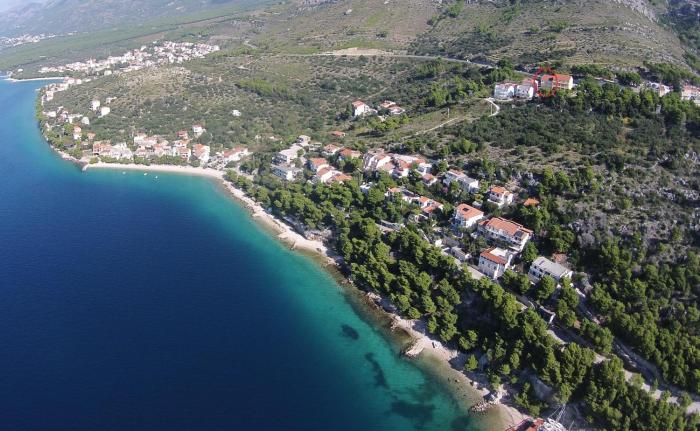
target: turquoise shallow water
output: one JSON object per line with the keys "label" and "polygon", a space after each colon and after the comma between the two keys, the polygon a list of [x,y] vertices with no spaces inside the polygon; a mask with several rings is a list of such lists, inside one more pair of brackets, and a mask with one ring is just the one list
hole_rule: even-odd
{"label": "turquoise shallow water", "polygon": [[0,81],[0,386],[0,415],[5,430],[210,430],[253,429],[312,430],[469,430],[477,428],[438,383],[396,354],[387,340],[356,313],[342,288],[311,260],[287,250],[262,230],[210,180],[174,175],[92,171],[85,173],[54,155],[40,136],[33,117],[36,82],[12,83]]}

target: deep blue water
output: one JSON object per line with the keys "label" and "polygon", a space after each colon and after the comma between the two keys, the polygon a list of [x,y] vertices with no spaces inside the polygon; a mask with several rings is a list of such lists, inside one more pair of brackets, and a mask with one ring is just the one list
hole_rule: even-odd
{"label": "deep blue water", "polygon": [[[0,428],[4,430],[427,430],[476,429],[444,389],[412,364],[400,358],[382,336],[356,314],[339,286],[310,260],[289,251],[255,225],[243,209],[226,198],[218,186],[204,179],[173,175],[93,171],[85,173],[54,155],[43,141],[34,120],[35,82],[11,83],[0,81]],[[357,330],[357,338],[349,335],[343,324]]]}

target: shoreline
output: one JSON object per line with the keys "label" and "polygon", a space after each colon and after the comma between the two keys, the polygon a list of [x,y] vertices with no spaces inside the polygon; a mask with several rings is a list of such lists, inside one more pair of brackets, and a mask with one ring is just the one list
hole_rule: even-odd
{"label": "shoreline", "polygon": [[[387,337],[394,338],[393,345],[403,332],[410,340],[406,347],[417,352],[411,361],[416,361],[417,365],[445,385],[457,403],[466,410],[482,400],[489,391],[482,386],[486,383],[485,377],[473,374],[467,375],[460,370],[467,356],[444,345],[438,340],[432,338],[426,333],[424,323],[419,320],[415,321],[405,319],[382,308],[379,302],[382,298],[377,295],[369,294],[351,285],[344,276],[342,282],[338,283],[359,302],[363,309],[358,311],[364,314],[373,313],[372,319],[379,323],[380,329]],[[338,263],[327,246],[321,240],[310,240],[305,238],[290,226],[270,213],[225,178],[225,173],[216,169],[171,165],[149,165],[109,163],[102,162],[87,164],[57,150],[63,159],[71,161],[81,167],[82,171],[97,170],[115,170],[165,173],[197,176],[215,180],[226,190],[229,197],[241,204],[249,211],[252,218],[265,230],[292,250],[299,251],[309,256],[336,279],[340,274]],[[488,429],[503,430],[520,423],[529,417],[511,405],[503,402],[492,407],[483,414],[470,413],[476,422],[489,425]]]}
{"label": "shoreline", "polygon": [[[368,312],[373,310],[379,313],[374,319],[387,321],[387,331],[390,337],[399,337],[398,331],[405,333],[410,339],[408,346],[419,351],[413,360],[417,360],[421,369],[430,373],[448,387],[456,402],[466,409],[481,401],[489,391],[482,386],[486,383],[486,378],[475,375],[468,376],[460,370],[466,358],[465,354],[446,346],[426,333],[423,322],[404,319],[398,315],[384,310],[370,295],[353,286],[343,277],[342,287],[361,298]],[[249,212],[254,221],[279,241],[290,247],[291,250],[299,251],[309,256],[335,279],[340,275],[339,266],[328,247],[321,240],[310,240],[305,238],[282,220],[267,212],[264,208],[227,180],[224,172],[209,168],[200,168],[189,166],[163,165],[141,165],[133,163],[108,163],[102,162],[85,164],[70,156],[62,154],[64,159],[68,158],[82,166],[82,171],[97,170],[116,170],[166,173],[197,176],[217,180],[234,200],[243,205]],[[504,430],[521,422],[530,417],[512,406],[502,403],[490,408],[487,412],[480,414],[470,413],[475,420],[486,422],[493,429]]]}
{"label": "shoreline", "polygon": [[70,158],[82,165],[82,171],[88,171],[94,169],[169,173],[176,174],[198,176],[218,180],[220,185],[236,200],[241,203],[251,212],[251,216],[274,234],[277,239],[290,246],[292,250],[302,250],[320,255],[329,264],[336,265],[335,260],[331,257],[328,248],[321,240],[310,240],[297,233],[293,228],[266,211],[263,207],[249,197],[242,191],[226,180],[224,172],[213,169],[188,166],[166,165],[149,165],[109,163],[101,162],[83,165],[72,157]]}
{"label": "shoreline", "polygon": [[7,81],[15,83],[18,82],[40,81],[49,80],[65,80],[69,78],[70,77],[53,77],[31,78],[13,78],[9,76],[5,76],[4,79]]}

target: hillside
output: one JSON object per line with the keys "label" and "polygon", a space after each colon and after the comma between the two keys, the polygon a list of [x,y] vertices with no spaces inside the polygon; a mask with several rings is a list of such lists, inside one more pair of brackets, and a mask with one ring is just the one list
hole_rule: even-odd
{"label": "hillside", "polygon": [[[426,0],[361,0],[280,2],[276,3],[247,0],[189,0],[136,2],[132,0],[111,0],[107,3],[55,0],[41,7],[33,3],[3,14],[0,23],[5,32],[84,32],[7,49],[0,53],[0,70],[46,64],[101,55],[159,38],[179,39],[196,36],[227,41],[222,47],[234,50],[251,48],[243,43],[248,39],[259,53],[311,53],[354,47],[377,48],[395,52],[445,56],[494,62],[506,58],[517,64],[539,64],[546,61],[568,64],[601,64],[619,67],[640,65],[645,61],[683,64],[696,62],[692,46],[696,23],[685,15],[693,8],[692,2],[674,1],[668,8],[640,0],[581,0],[463,1],[442,3]],[[241,31],[237,26],[241,19],[253,20],[256,24]],[[229,20],[234,16],[241,18],[236,22]]]}
{"label": "hillside", "polygon": [[188,14],[235,3],[237,0],[150,0],[146,1],[130,0],[48,0],[44,2],[39,1],[29,2],[4,12],[0,17],[0,36],[13,36],[23,34],[34,34],[45,33],[62,34],[74,32],[85,32],[114,27],[126,27],[169,16]]}
{"label": "hillside", "polygon": [[564,2],[540,1],[522,1],[512,5],[508,2],[481,2],[457,3],[445,9],[431,20],[432,26],[428,31],[420,35],[412,46],[414,52],[465,58],[475,58],[496,61],[506,57],[515,63],[531,64],[546,61],[562,61],[570,64],[597,63],[620,66],[639,64],[640,60],[679,62],[683,60],[683,51],[676,35],[653,22],[655,15],[651,10],[637,7],[633,4],[606,0],[575,0]]}
{"label": "hillside", "polygon": [[[222,49],[197,60],[108,74],[86,67],[87,81],[46,97],[40,115],[51,144],[85,161],[120,159],[103,141],[115,142],[135,162],[165,161],[237,169],[232,178],[265,207],[308,228],[332,231],[330,242],[348,265],[344,270],[358,287],[387,295],[405,317],[426,319],[428,331],[474,357],[473,370],[485,352],[489,363],[484,369],[493,388],[504,382],[518,404],[533,414],[567,400],[599,429],[646,429],[642,424],[659,423],[661,429],[692,429],[699,419],[681,414],[700,393],[700,311],[700,224],[699,201],[700,107],[677,91],[665,94],[642,82],[649,79],[677,87],[697,80],[683,63],[692,50],[675,35],[669,18],[674,8],[640,1],[476,1],[439,4],[423,0],[347,0],[331,2],[280,3],[228,15],[191,18],[119,41],[130,44],[151,38],[215,42]],[[454,245],[471,256],[463,258],[474,267],[489,243],[476,226],[454,227],[454,208],[463,203],[477,205],[483,213],[519,222],[532,236],[498,286],[464,278],[446,249],[436,249],[426,243]],[[576,86],[535,100],[493,101],[494,83],[522,81],[522,67],[549,61],[576,76]],[[526,273],[537,256],[552,257],[576,272],[569,287],[530,281]],[[175,153],[150,153],[133,139],[144,132],[172,142],[190,128],[196,137]],[[326,185],[320,172],[305,168],[304,157],[317,160],[324,155],[345,184]],[[397,169],[417,157],[429,161],[430,177]],[[223,161],[224,150],[243,146],[254,154],[240,161]],[[670,391],[681,406],[650,400],[656,388]],[[472,189],[447,181],[457,170],[479,183]],[[545,396],[532,391],[529,378],[534,374],[555,392]],[[392,153],[391,171],[362,163]],[[324,149],[332,143],[364,156],[340,156]],[[504,189],[513,200],[498,206],[490,191]],[[557,315],[549,327],[533,309],[542,307]],[[289,147],[292,158],[281,168],[274,153]],[[289,146],[303,133],[310,146],[302,151]],[[105,101],[107,113],[89,112],[92,100]],[[88,113],[78,132],[68,118]],[[180,154],[189,146],[200,153],[194,160]],[[399,232],[381,233],[388,222]],[[516,301],[533,310],[519,313]],[[371,189],[360,194],[362,181]]]}

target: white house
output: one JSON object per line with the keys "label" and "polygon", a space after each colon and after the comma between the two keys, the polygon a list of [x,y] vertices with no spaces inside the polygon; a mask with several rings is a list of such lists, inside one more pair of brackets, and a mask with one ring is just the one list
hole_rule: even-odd
{"label": "white house", "polygon": [[81,123],[84,125],[89,126],[90,124],[90,120],[87,116],[83,116],[81,119]]}
{"label": "white house", "polygon": [[91,107],[92,111],[96,111],[100,108],[101,104],[102,103],[98,100],[92,100],[91,103]]}
{"label": "white house", "polygon": [[435,176],[430,173],[426,173],[422,175],[422,180],[423,184],[427,187],[430,187],[434,185],[438,180]]}
{"label": "white house", "polygon": [[368,171],[375,171],[379,169],[383,166],[391,162],[392,156],[382,151],[370,151],[363,156],[363,170]]}
{"label": "white house", "polygon": [[316,171],[315,178],[316,181],[322,183],[326,183],[332,179],[335,175],[340,173],[327,165],[323,167]]}
{"label": "white house", "polygon": [[172,149],[169,145],[163,144],[156,144],[153,148],[153,154],[157,157],[161,157],[172,154]]}
{"label": "white house", "polygon": [[671,90],[670,87],[660,83],[652,82],[646,82],[645,87],[657,93],[658,93],[659,97],[662,97],[672,91]]}
{"label": "white house", "polygon": [[189,162],[192,153],[191,149],[185,146],[180,146],[178,147],[174,147],[173,150],[175,156],[179,157],[183,160],[187,162]]}
{"label": "white house", "polygon": [[681,96],[681,100],[693,100],[696,104],[700,104],[700,87],[695,86],[691,85],[684,85],[682,89]]}
{"label": "white house", "polygon": [[462,189],[471,193],[475,192],[479,190],[479,181],[475,179],[468,177],[467,175],[460,171],[452,169],[446,172],[443,182],[445,185],[449,186],[451,183],[456,181]]}
{"label": "white house", "polygon": [[109,107],[101,107],[100,110],[100,117],[104,117],[110,113],[111,112],[111,108]]}
{"label": "white house", "polygon": [[194,147],[193,153],[196,158],[202,163],[207,163],[210,157],[210,147],[206,145],[199,144],[195,144]]}
{"label": "white house", "polygon": [[325,156],[331,156],[336,154],[337,152],[341,150],[341,147],[334,144],[327,144],[327,145],[323,147],[323,152],[321,153]]}
{"label": "white house", "polygon": [[307,135],[302,135],[298,136],[296,143],[303,147],[305,147],[309,145],[311,141],[311,137],[310,137]]}
{"label": "white house", "polygon": [[493,203],[497,205],[499,208],[512,203],[514,198],[513,193],[512,193],[503,187],[499,186],[492,186],[489,190],[488,196],[488,200]]}
{"label": "white house", "polygon": [[117,159],[133,159],[133,152],[130,150],[125,142],[115,144],[111,149],[110,157]]}
{"label": "white house", "polygon": [[520,85],[518,85],[516,90],[515,95],[518,99],[529,100],[533,99],[535,92],[535,88],[532,83],[527,81],[523,81]]}
{"label": "white house", "polygon": [[422,215],[427,218],[431,217],[436,210],[442,210],[445,206],[441,203],[433,200],[429,198],[424,196],[420,196],[416,202],[419,206],[421,210]]}
{"label": "white house", "polygon": [[316,173],[318,173],[321,169],[325,168],[329,168],[330,166],[328,162],[325,158],[309,158],[307,162],[308,168]]}
{"label": "white house", "polygon": [[232,115],[235,117],[240,117],[242,115],[240,111],[235,109],[232,111]]}
{"label": "white house", "polygon": [[364,115],[370,112],[370,107],[366,104],[360,100],[358,100],[352,103],[353,112],[353,115],[356,117]]}
{"label": "white house", "polygon": [[466,204],[460,204],[455,208],[454,221],[455,226],[463,228],[469,228],[475,225],[479,221],[484,218],[484,213],[481,211],[473,207]]}
{"label": "white house", "polygon": [[225,150],[222,154],[222,158],[226,163],[233,162],[237,161],[246,156],[250,154],[249,150],[244,147],[236,147],[228,150]]}
{"label": "white house", "polygon": [[561,282],[562,278],[571,278],[574,272],[570,270],[562,265],[552,261],[542,256],[540,256],[534,260],[529,270],[528,275],[536,281],[547,275],[555,279],[557,283]]}
{"label": "white house", "polygon": [[483,251],[480,255],[478,266],[479,271],[491,278],[495,280],[499,278],[510,266],[512,259],[512,255],[509,251],[494,247]]}
{"label": "white house", "polygon": [[540,80],[540,89],[550,91],[555,90],[572,90],[574,86],[573,78],[571,75],[563,74],[543,74]]}
{"label": "white house", "polygon": [[150,137],[144,133],[138,133],[133,137],[134,145],[137,146],[152,147],[158,143],[157,137]]}
{"label": "white house", "polygon": [[81,127],[78,126],[74,126],[73,129],[73,139],[75,140],[79,140],[82,136],[82,131]]}
{"label": "white house", "polygon": [[521,252],[527,242],[531,239],[533,232],[519,224],[509,220],[498,217],[494,217],[490,219],[479,223],[478,230],[479,234],[488,239],[504,243],[510,246],[514,251]]}
{"label": "white house", "polygon": [[299,157],[300,150],[303,151],[303,148],[300,146],[295,144],[288,148],[277,153],[274,157],[273,162],[279,164],[288,164]]}
{"label": "white house", "polygon": [[192,126],[192,129],[194,136],[198,138],[199,137],[203,134],[205,130],[203,126],[199,124],[196,124]]}
{"label": "white house", "polygon": [[500,83],[495,85],[494,90],[494,98],[498,100],[509,100],[514,99],[517,87],[517,84],[506,82],[508,83]]}
{"label": "white house", "polygon": [[272,165],[272,173],[276,176],[282,179],[289,181],[293,181],[300,171],[295,167],[289,165],[283,164],[278,165]]}

